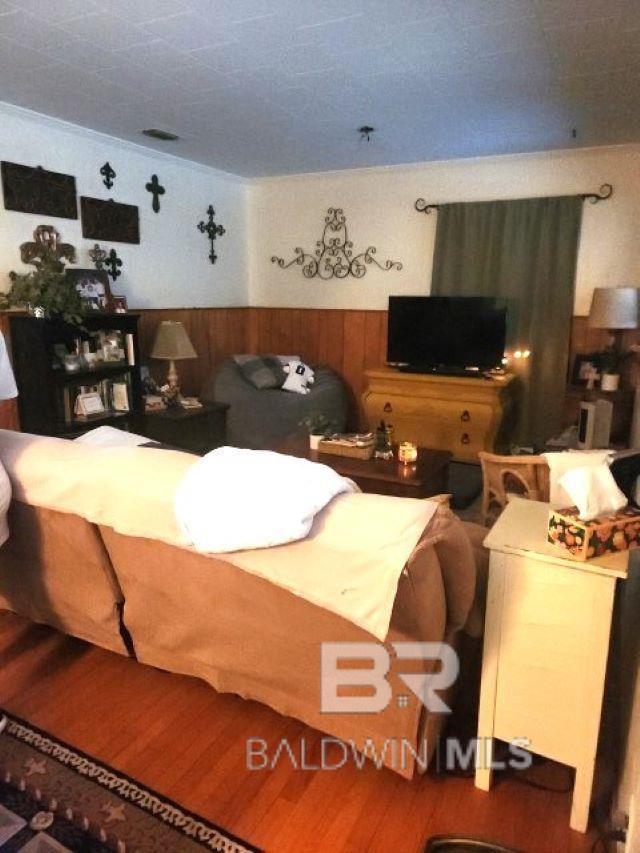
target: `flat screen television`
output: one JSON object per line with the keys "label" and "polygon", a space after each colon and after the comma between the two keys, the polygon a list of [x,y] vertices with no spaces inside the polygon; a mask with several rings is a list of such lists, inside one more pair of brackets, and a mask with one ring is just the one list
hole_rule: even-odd
{"label": "flat screen television", "polygon": [[500,306],[493,298],[431,296],[427,297],[389,296],[388,345],[387,361],[417,372],[456,373],[489,369],[500,365],[504,354],[506,335],[506,307]]}

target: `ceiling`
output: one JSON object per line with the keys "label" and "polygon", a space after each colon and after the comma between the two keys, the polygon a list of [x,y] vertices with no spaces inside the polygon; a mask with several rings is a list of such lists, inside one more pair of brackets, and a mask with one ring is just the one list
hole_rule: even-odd
{"label": "ceiling", "polygon": [[[228,171],[249,177],[635,141],[640,140],[640,0],[0,0],[0,99]],[[147,126],[177,132],[180,142],[152,142],[139,134]],[[377,129],[369,142],[361,141],[356,129],[366,123]]]}

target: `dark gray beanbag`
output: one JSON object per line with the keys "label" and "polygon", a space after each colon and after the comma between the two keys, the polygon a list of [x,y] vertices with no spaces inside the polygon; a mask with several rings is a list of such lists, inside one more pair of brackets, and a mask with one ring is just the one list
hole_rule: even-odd
{"label": "dark gray beanbag", "polygon": [[323,415],[334,424],[336,432],[344,431],[346,426],[347,400],[343,380],[329,367],[315,367],[315,381],[309,394],[303,395],[276,389],[259,389],[246,379],[233,359],[226,359],[206,382],[201,393],[201,399],[205,402],[216,401],[226,403],[230,406],[227,416],[227,443],[234,446],[255,449],[273,448],[281,441],[299,429],[300,422],[306,418]]}

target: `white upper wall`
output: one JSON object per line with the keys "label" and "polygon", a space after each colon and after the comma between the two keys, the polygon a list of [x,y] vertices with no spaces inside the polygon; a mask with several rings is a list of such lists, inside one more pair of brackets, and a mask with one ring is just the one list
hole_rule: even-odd
{"label": "white upper wall", "polygon": [[[113,292],[126,295],[131,308],[247,305],[248,294],[247,184],[240,178],[91,131],[0,103],[0,159],[74,175],[78,194],[138,205],[140,217],[140,245],[100,243],[107,249],[114,247],[123,261],[122,274],[111,287]],[[43,223],[55,225],[64,241],[76,246],[78,266],[91,267],[88,251],[96,241],[84,239],[81,233],[81,221],[7,211],[0,199],[0,289],[9,289],[8,271],[28,271],[20,261],[19,244],[31,240],[34,227]],[[213,266],[208,259],[209,245],[207,238],[195,228],[205,216],[209,203],[216,209],[216,221],[225,227],[226,233],[216,240],[218,259]],[[160,214],[155,214],[151,208],[152,197],[144,188],[154,172],[167,192],[162,196]],[[108,160],[118,174],[110,191],[103,185],[99,169]]]}
{"label": "white upper wall", "polygon": [[[411,166],[366,169],[255,180],[251,190],[251,268],[250,305],[263,306],[386,309],[388,294],[425,294],[429,292],[437,214],[418,214],[413,207],[417,197],[432,203],[571,194],[596,191],[605,181],[615,186],[612,199],[593,205],[585,202],[577,272],[575,314],[587,314],[594,286],[640,285],[640,146],[611,147],[427,163]],[[283,271],[269,260],[274,255],[290,259],[296,246],[312,252],[322,232],[327,207],[342,207],[347,217],[347,224],[355,253],[375,245],[378,260],[394,259],[403,262],[403,270],[384,272],[371,267],[363,279],[305,280],[299,265]]]}

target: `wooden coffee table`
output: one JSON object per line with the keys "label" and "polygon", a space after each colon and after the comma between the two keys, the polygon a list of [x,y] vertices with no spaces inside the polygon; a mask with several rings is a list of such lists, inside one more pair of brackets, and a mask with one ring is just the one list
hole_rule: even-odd
{"label": "wooden coffee table", "polygon": [[291,437],[273,449],[280,452],[328,465],[341,475],[353,479],[364,492],[414,498],[424,498],[443,493],[447,491],[449,463],[453,456],[450,452],[423,448],[418,449],[418,463],[414,466],[404,466],[395,459],[391,460],[372,459],[368,460],[354,459],[310,450],[308,436],[305,432]]}

